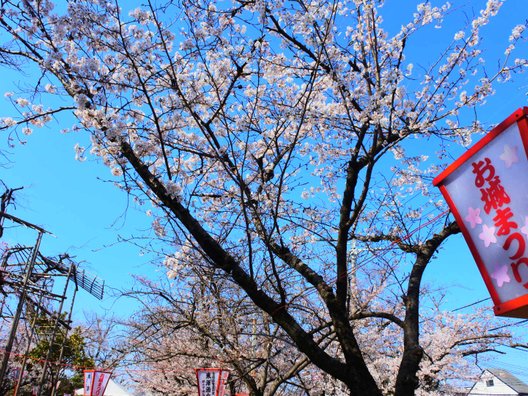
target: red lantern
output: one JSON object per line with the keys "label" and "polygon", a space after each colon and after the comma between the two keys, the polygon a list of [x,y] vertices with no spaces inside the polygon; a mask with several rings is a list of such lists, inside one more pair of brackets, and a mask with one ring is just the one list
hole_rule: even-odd
{"label": "red lantern", "polygon": [[464,235],[493,301],[495,315],[528,318],[528,106],[515,112],[496,127],[451,165],[432,182],[439,187]]}
{"label": "red lantern", "polygon": [[197,378],[198,390],[198,396],[224,396],[228,377],[229,375],[229,371],[224,369],[214,368],[199,368],[195,370]]}
{"label": "red lantern", "polygon": [[103,396],[107,386],[112,373],[107,371],[97,370],[84,370],[84,396]]}

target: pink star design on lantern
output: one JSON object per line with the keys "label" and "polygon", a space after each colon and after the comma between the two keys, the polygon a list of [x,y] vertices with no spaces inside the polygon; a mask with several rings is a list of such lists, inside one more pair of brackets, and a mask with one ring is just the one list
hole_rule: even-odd
{"label": "pink star design on lantern", "polygon": [[525,225],[521,228],[521,232],[527,236],[528,236],[528,216],[525,216]]}
{"label": "pink star design on lantern", "polygon": [[518,148],[516,146],[512,147],[508,146],[510,145],[506,145],[505,144],[503,153],[500,155],[500,159],[504,161],[506,168],[510,168],[513,164],[519,162],[517,151]]}
{"label": "pink star design on lantern", "polygon": [[499,266],[492,272],[490,276],[497,282],[498,287],[502,287],[505,283],[509,283],[511,279],[510,278],[508,274],[508,266],[506,265],[501,265],[503,266]]}
{"label": "pink star design on lantern", "polygon": [[465,218],[466,221],[470,223],[471,229],[474,229],[477,224],[482,224],[482,220],[480,216],[480,208],[475,209],[471,207],[469,207],[467,216]]}
{"label": "pink star design on lantern", "polygon": [[495,227],[488,227],[488,226],[484,224],[482,228],[482,232],[479,234],[479,238],[484,242],[485,247],[490,247],[488,246],[492,243],[496,243],[497,241],[496,237],[495,236]]}

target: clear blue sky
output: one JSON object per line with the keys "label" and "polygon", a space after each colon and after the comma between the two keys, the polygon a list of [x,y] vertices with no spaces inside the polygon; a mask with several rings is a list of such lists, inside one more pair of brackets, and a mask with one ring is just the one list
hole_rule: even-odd
{"label": "clear blue sky", "polygon": [[[25,187],[16,194],[16,209],[11,208],[10,213],[43,227],[55,235],[44,238],[42,250],[45,254],[54,255],[65,252],[76,258],[84,268],[104,279],[110,288],[125,288],[132,283],[131,274],[158,275],[157,268],[148,264],[148,257],[140,255],[140,250],[129,244],[115,244],[118,235],[131,236],[149,227],[150,219],[143,213],[147,208],[138,209],[123,192],[104,180],[112,179],[109,169],[90,158],[84,164],[75,160],[74,145],[85,140],[84,136],[75,133],[61,134],[61,129],[71,126],[73,119],[63,117],[45,129],[36,129],[24,145],[17,144],[15,148],[7,148],[4,136],[0,139],[0,150],[8,152],[9,163],[0,168],[0,177],[10,188]],[[447,308],[454,309],[489,296],[461,235],[455,236],[442,250],[440,257],[426,273],[426,282],[445,285],[448,291]],[[503,86],[480,113],[485,122],[497,124],[519,107],[527,105],[528,78],[521,74],[519,83]],[[512,27],[526,19],[526,0],[510,0],[488,30],[491,34],[486,35],[486,56],[493,58],[499,47],[504,47]],[[82,312],[105,311],[123,313],[130,312],[130,303],[109,297],[100,302],[80,291],[76,308],[78,317],[82,317]],[[425,65],[436,49],[443,45],[444,32],[428,29],[423,36],[423,42],[414,42],[413,62],[417,65],[422,59]],[[508,369],[528,382],[528,375],[524,374],[528,353],[505,350],[506,355],[497,357],[496,366]],[[1,69],[0,92],[1,116],[9,115],[12,110],[1,94],[31,80],[31,76],[25,76]],[[455,24],[464,22],[465,16],[477,11],[484,1],[453,1],[454,5],[463,9],[445,26],[455,32]],[[17,228],[6,231],[5,240],[10,243],[33,243],[36,235]],[[387,13],[411,14],[416,2],[391,0],[385,5]],[[399,20],[386,18],[386,23],[390,30],[399,28]],[[527,327],[520,327],[518,331],[528,343]],[[458,156],[464,148],[453,148],[453,156]],[[524,54],[528,53],[525,41]]]}
{"label": "clear blue sky", "polygon": [[[130,244],[116,244],[118,235],[127,236],[139,234],[136,230],[149,227],[148,218],[129,201],[127,195],[110,183],[101,181],[111,178],[109,170],[91,159],[83,163],[75,161],[73,147],[79,140],[80,136],[59,133],[60,126],[48,128],[37,130],[27,139],[27,143],[8,150],[8,157],[11,162],[0,169],[0,177],[9,188],[25,187],[15,194],[15,206],[9,209],[10,213],[44,228],[54,234],[43,237],[42,250],[44,254],[52,256],[63,253],[76,257],[82,268],[104,279],[109,287],[122,288],[130,284],[130,273],[146,273],[145,260],[139,250]],[[6,230],[4,240],[9,243],[33,244],[37,234],[21,227]],[[104,307],[109,308],[114,299],[106,298],[101,304],[81,291],[76,307],[78,311]],[[1,139],[2,151],[5,146],[5,139]]]}

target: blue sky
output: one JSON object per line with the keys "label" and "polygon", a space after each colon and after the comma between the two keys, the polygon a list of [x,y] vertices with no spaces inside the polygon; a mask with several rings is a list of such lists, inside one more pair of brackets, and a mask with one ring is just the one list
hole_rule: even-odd
{"label": "blue sky", "polygon": [[[74,145],[85,140],[84,136],[76,133],[62,134],[61,129],[71,126],[73,120],[62,116],[58,122],[42,129],[36,129],[25,144],[18,144],[13,148],[7,148],[5,138],[0,139],[0,150],[8,152],[8,161],[1,159],[0,177],[10,188],[25,187],[16,194],[16,207],[10,208],[9,212],[50,231],[54,236],[45,236],[41,251],[51,256],[66,252],[73,256],[88,271],[104,279],[109,288],[124,289],[132,284],[131,273],[159,277],[159,268],[149,264],[150,257],[131,244],[116,243],[118,235],[125,237],[139,234],[150,226],[150,220],[144,213],[147,208],[137,208],[125,193],[112,186],[110,170],[90,157],[82,163],[75,160]],[[487,291],[466,245],[460,235],[449,241],[426,273],[425,281],[437,286],[443,285],[448,292],[446,303],[447,309],[454,309],[488,297]],[[528,105],[526,94],[528,87],[526,76],[521,75],[519,84],[505,84],[479,113],[488,124],[500,122],[519,107]],[[505,46],[511,27],[524,20],[521,10],[526,8],[525,0],[510,0],[488,30],[485,47],[491,57]],[[82,319],[82,312],[130,313],[133,306],[123,299],[117,300],[108,294],[104,301],[100,302],[81,291],[76,304],[77,318]],[[436,48],[443,44],[444,33],[430,29],[423,36],[423,41],[413,42],[415,49],[413,62],[427,61]],[[0,83],[0,112],[3,117],[12,111],[10,104],[1,94],[32,79],[3,69]],[[528,353],[505,350],[506,355],[497,357],[495,365],[509,370],[528,381],[528,376],[522,373]],[[464,23],[465,15],[471,15],[485,1],[462,1],[455,4],[463,10],[445,27],[456,32],[455,24]],[[18,227],[7,229],[4,239],[9,243],[32,244],[36,236],[33,232]],[[385,11],[410,15],[415,3],[389,0]],[[386,24],[390,31],[399,27],[398,23],[386,17]],[[517,331],[528,341],[526,327],[519,327]],[[453,156],[458,156],[464,148],[453,148]]]}
{"label": "blue sky", "polygon": [[[107,297],[102,303],[82,291],[78,295],[76,304],[77,318],[82,318],[82,312],[96,310],[129,311],[130,302],[115,302],[110,288],[121,289],[131,285],[131,274],[152,272],[154,267],[145,265],[148,260],[136,247],[128,243],[117,243],[118,236],[129,237],[150,226],[148,217],[133,204],[125,193],[118,189],[108,180],[112,178],[109,169],[90,158],[85,162],[76,161],[73,146],[85,138],[75,134],[61,134],[60,129],[72,121],[61,119],[61,123],[37,130],[27,138],[27,143],[6,149],[5,138],[0,143],[1,150],[7,150],[9,161],[3,160],[4,166],[0,170],[0,178],[10,188],[25,187],[15,194],[15,206],[9,207],[9,213],[44,228],[54,235],[44,236],[41,249],[44,254],[54,256],[66,252],[87,271],[105,280],[107,287]],[[23,227],[15,227],[6,230],[4,240],[8,243],[33,244],[37,234]],[[5,92],[6,81],[2,79],[1,88]],[[9,106],[6,101],[3,109]],[[0,96],[0,102],[5,100]]]}

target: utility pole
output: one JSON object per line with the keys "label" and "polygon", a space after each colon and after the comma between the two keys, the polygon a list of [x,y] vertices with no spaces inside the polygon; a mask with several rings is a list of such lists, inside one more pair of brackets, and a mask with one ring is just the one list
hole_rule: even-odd
{"label": "utility pole", "polygon": [[[17,337],[20,322],[24,319],[29,326],[29,335],[24,340],[27,344],[21,362],[21,366],[14,390],[14,396],[20,392],[23,385],[23,378],[26,364],[39,323],[39,317],[43,317],[45,322],[51,323],[50,343],[43,366],[38,385],[32,390],[40,396],[55,396],[57,382],[53,379],[49,394],[45,389],[48,364],[57,363],[60,367],[64,352],[64,343],[71,327],[71,320],[76,294],[80,287],[101,301],[104,294],[104,281],[97,277],[87,274],[85,270],[80,270],[67,254],[55,259],[46,257],[39,253],[43,235],[49,232],[40,227],[7,213],[6,210],[12,199],[13,192],[20,189],[6,189],[0,197],[0,236],[5,233],[4,224],[5,220],[38,232],[34,247],[18,245],[6,248],[2,255],[0,267],[0,292],[4,295],[0,305],[0,320],[10,320],[11,327],[0,365],[0,384],[6,385],[10,382],[7,378],[8,368],[20,364],[11,359]],[[64,329],[57,362],[50,362],[59,331],[59,326]],[[63,308],[68,297],[71,284],[75,286],[67,319],[63,317]],[[61,294],[54,291],[53,285],[55,277],[65,277],[64,288]],[[35,316],[31,318],[30,311],[33,306]]]}
{"label": "utility pole", "polygon": [[41,230],[38,234],[36,242],[32,252],[31,258],[29,263],[27,263],[24,279],[17,308],[13,320],[9,337],[5,349],[1,367],[0,368],[0,383],[3,383],[7,369],[9,361],[17,331],[18,326],[27,294],[27,286],[34,267],[42,238],[43,233]]}
{"label": "utility pole", "polygon": [[[76,286],[73,292],[72,300],[67,322],[71,324],[71,319],[73,311],[73,306],[75,301],[76,295],[78,289],[76,284]],[[68,335],[68,328],[66,328],[65,331],[64,339],[62,343],[58,359],[59,364],[62,360],[64,351],[64,342],[66,339]],[[57,389],[58,386],[54,384],[52,387],[51,394],[50,396],[55,396]],[[70,276],[72,272],[76,272],[76,267],[74,263],[70,263]],[[16,394],[13,396],[17,396]]]}
{"label": "utility pole", "polygon": [[45,293],[45,290],[41,290],[34,314],[30,327],[30,332],[27,344],[25,353],[23,357],[21,366],[15,387],[14,391],[13,396],[17,396],[22,383],[27,362],[28,355],[30,351],[31,347],[32,340],[35,333],[36,323],[41,311],[40,310],[41,305],[42,305]]}
{"label": "utility pole", "polygon": [[[70,279],[72,272],[73,264],[71,264],[69,268],[65,283],[63,295],[61,300],[60,300],[58,312],[56,312],[56,316],[49,349],[48,349],[46,357],[44,361],[37,394],[40,395],[44,386],[46,378],[46,372],[50,357],[53,350],[53,345],[54,345],[58,329],[60,318],[64,304],[65,297],[67,292]],[[52,384],[52,389],[54,388],[54,384]],[[63,343],[65,339],[65,335],[63,341]],[[52,394],[54,393],[52,390]]]}

